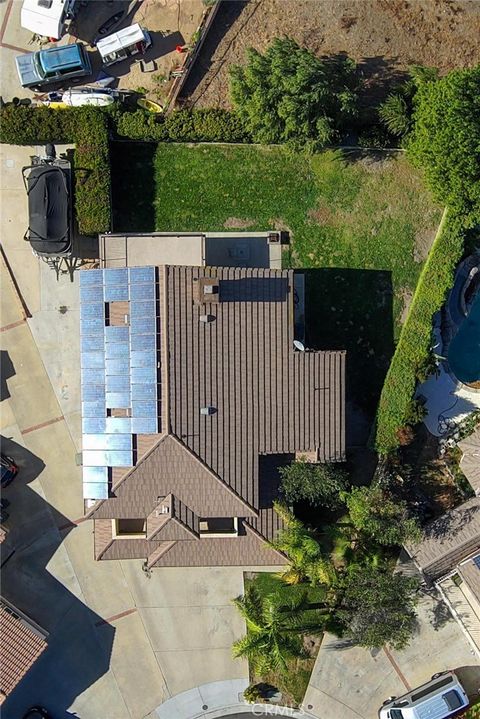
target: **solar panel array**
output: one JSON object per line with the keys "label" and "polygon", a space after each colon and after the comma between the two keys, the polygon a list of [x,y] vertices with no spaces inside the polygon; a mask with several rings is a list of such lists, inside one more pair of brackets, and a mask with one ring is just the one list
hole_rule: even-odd
{"label": "solar panel array", "polygon": [[[137,267],[84,271],[80,273],[80,309],[83,464],[83,498],[100,499],[108,497],[108,467],[131,467],[134,463],[134,434],[156,434],[159,430],[157,395],[157,324],[155,267]],[[111,302],[129,302],[129,313],[125,325],[115,326],[106,324],[106,305]],[[111,416],[115,414],[124,414],[128,416]]]}

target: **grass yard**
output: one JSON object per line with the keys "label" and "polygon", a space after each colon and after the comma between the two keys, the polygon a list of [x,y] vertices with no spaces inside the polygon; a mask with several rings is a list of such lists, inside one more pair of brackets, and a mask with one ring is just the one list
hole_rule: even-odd
{"label": "grass yard", "polygon": [[295,267],[312,268],[307,286],[310,309],[307,340],[310,346],[320,348],[345,348],[349,353],[349,397],[371,416],[374,411],[404,313],[416,284],[421,267],[440,220],[441,210],[434,205],[419,176],[402,155],[391,157],[328,151],[316,156],[295,155],[279,147],[180,145],[167,144],[151,145],[120,143],[112,149],[114,231],[206,231],[288,229],[291,233],[291,249],[285,263]]}

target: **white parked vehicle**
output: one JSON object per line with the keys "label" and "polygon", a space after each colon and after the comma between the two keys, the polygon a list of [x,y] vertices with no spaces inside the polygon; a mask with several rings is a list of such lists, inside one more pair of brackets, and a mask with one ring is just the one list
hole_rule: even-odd
{"label": "white parked vehicle", "polygon": [[123,60],[138,54],[144,54],[148,48],[153,44],[149,33],[137,23],[99,40],[96,45],[102,59],[102,63],[107,66]]}
{"label": "white parked vehicle", "polygon": [[433,676],[430,681],[398,698],[393,697],[385,701],[378,713],[380,719],[449,719],[463,712],[469,705],[469,698],[454,671],[448,671]]}
{"label": "white parked vehicle", "polygon": [[21,26],[40,36],[52,38],[57,40],[61,38],[65,32],[68,21],[74,17],[75,11],[76,0],[24,0],[21,11]]}

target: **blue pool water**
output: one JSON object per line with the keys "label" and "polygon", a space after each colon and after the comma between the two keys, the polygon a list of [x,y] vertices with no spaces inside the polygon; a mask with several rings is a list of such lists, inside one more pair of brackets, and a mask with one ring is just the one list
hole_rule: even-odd
{"label": "blue pool water", "polygon": [[448,359],[451,371],[462,383],[470,383],[480,381],[480,291],[474,302],[468,315],[462,323],[457,333],[451,342],[448,353]]}

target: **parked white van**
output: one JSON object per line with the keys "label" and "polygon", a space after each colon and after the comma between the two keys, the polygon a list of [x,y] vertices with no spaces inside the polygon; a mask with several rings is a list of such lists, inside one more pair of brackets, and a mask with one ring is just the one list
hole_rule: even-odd
{"label": "parked white van", "polygon": [[433,676],[430,681],[398,698],[393,697],[386,700],[378,713],[380,719],[449,719],[463,712],[469,706],[469,699],[462,685],[453,671],[448,671]]}

